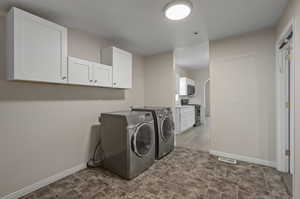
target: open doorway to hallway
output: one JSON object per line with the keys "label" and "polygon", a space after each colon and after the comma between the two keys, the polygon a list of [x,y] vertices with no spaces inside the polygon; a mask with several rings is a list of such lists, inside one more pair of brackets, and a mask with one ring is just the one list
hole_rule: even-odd
{"label": "open doorway to hallway", "polygon": [[210,148],[210,133],[209,129],[210,123],[209,119],[210,115],[210,93],[209,70],[209,42],[208,42],[195,46],[191,46],[176,49],[174,54],[175,58],[176,76],[176,104],[175,115],[176,145],[182,147],[209,152]]}

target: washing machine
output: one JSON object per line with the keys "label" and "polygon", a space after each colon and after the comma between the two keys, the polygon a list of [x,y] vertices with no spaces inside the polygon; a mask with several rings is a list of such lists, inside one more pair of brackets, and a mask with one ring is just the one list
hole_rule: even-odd
{"label": "washing machine", "polygon": [[149,111],[151,112],[154,119],[155,128],[156,136],[156,159],[158,160],[162,158],[174,150],[174,120],[172,112],[172,109],[169,107],[161,107],[149,106],[145,106],[143,107],[133,107],[132,110],[137,111]]}
{"label": "washing machine", "polygon": [[124,111],[124,112],[103,113],[100,118],[101,128],[101,134],[102,150],[104,157],[102,164],[104,168],[126,179],[131,179],[137,176],[150,167],[155,161],[155,133],[154,120],[152,114],[149,112]]}

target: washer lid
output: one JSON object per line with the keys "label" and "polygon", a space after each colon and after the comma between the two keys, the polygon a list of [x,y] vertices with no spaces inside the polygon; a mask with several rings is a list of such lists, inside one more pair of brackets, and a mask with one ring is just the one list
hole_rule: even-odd
{"label": "washer lid", "polygon": [[101,114],[101,118],[108,117],[118,118],[122,118],[127,121],[128,127],[129,128],[134,128],[144,122],[148,122],[149,123],[153,122],[153,117],[151,113],[146,111],[120,111],[116,112],[104,113]]}

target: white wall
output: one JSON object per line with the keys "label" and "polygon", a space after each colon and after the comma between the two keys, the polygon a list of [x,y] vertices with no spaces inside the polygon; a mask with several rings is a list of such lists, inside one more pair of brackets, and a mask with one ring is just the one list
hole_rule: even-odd
{"label": "white wall", "polygon": [[176,77],[175,73],[175,69],[173,59],[173,52],[168,52],[170,53],[165,53],[157,55],[150,56],[145,58],[145,105],[154,106],[168,106],[173,107],[175,106],[176,82],[175,77]]}
{"label": "white wall", "polygon": [[295,184],[294,189],[295,193],[294,198],[296,199],[300,198],[300,188],[299,190],[300,184],[300,103],[299,105],[300,99],[300,63],[300,1],[298,0],[290,0],[288,6],[285,11],[278,25],[277,30],[277,37],[281,36],[280,35],[284,30],[284,29],[292,19],[293,17],[295,21],[295,34],[294,32],[295,40],[295,75],[294,73],[295,79],[295,169],[294,174]]}
{"label": "white wall", "polygon": [[188,77],[189,76],[188,69],[177,66],[175,68],[176,73],[181,77]]}
{"label": "white wall", "polygon": [[[133,61],[133,88],[125,91],[120,89],[99,88],[22,82],[10,82],[5,80],[5,22],[4,17],[0,17],[0,125],[1,129],[0,136],[0,198],[5,195],[16,191],[24,187],[75,166],[84,163],[88,160],[89,153],[92,149],[96,141],[95,138],[98,133],[98,116],[104,112],[128,109],[132,105],[144,105],[144,62],[143,57],[138,56],[134,56]],[[69,30],[69,55],[93,61],[99,61],[99,57],[100,48],[111,44],[111,42],[106,41],[95,36],[82,32],[74,30]]]}
{"label": "white wall", "polygon": [[275,112],[275,29],[267,29],[242,35],[211,42],[210,51],[211,61],[210,65],[211,105],[211,146],[212,150],[258,159],[270,163],[274,162],[276,157]]}

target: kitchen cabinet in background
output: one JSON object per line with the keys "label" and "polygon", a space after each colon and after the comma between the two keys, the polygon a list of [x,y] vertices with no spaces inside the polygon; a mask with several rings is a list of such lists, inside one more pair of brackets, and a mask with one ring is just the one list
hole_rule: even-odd
{"label": "kitchen cabinet in background", "polygon": [[175,108],[175,132],[178,134],[183,132],[193,127],[195,123],[195,110],[194,106],[179,106]]}

